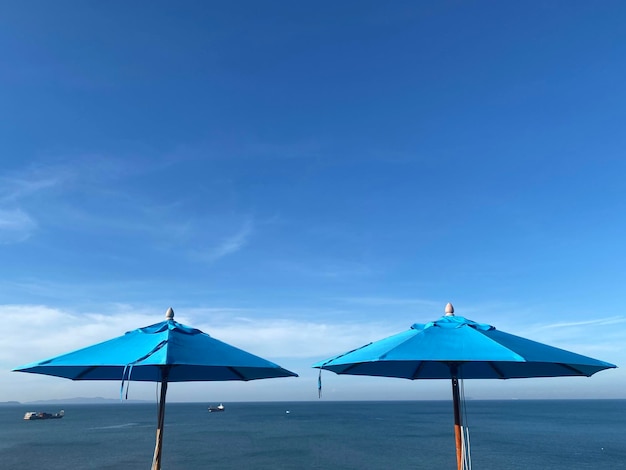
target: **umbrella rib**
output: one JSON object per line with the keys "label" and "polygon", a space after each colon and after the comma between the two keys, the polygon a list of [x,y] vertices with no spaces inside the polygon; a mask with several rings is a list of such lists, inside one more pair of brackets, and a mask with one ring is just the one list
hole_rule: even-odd
{"label": "umbrella rib", "polygon": [[343,374],[344,374],[356,367],[362,364],[363,363],[353,363],[345,369],[340,372]]}
{"label": "umbrella rib", "polygon": [[227,369],[237,376],[243,381],[247,381],[250,380],[246,378],[246,377],[233,367],[232,366],[228,366]]}
{"label": "umbrella rib", "polygon": [[90,366],[79,373],[76,377],[72,378],[72,380],[80,380],[87,375],[96,369],[97,369],[97,366]]}
{"label": "umbrella rib", "polygon": [[559,363],[559,365],[565,368],[574,372],[578,375],[580,375],[590,377],[588,374],[583,372],[579,369],[571,365],[563,363]]}
{"label": "umbrella rib", "polygon": [[373,343],[371,342],[367,344],[354,349],[346,352],[337,356],[331,358],[326,361],[320,366],[319,367],[320,369],[324,369],[326,365],[340,358],[352,353],[369,346]]}
{"label": "umbrella rib", "polygon": [[420,372],[424,365],[425,361],[420,361],[418,366],[416,368],[411,376],[411,378],[412,380],[416,379],[419,375]]}
{"label": "umbrella rib", "polygon": [[496,364],[495,362],[491,361],[488,362],[488,363],[490,367],[494,370],[500,379],[504,379],[506,378],[505,375]]}

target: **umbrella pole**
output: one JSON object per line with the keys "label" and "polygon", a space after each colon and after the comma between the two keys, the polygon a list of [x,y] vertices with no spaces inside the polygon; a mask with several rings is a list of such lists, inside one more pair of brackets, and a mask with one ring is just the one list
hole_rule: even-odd
{"label": "umbrella pole", "polygon": [[454,424],[456,448],[457,464],[457,469],[462,470],[463,466],[462,437],[462,431],[461,427],[462,425],[460,409],[460,398],[458,378],[453,374],[452,379],[453,406],[454,408]]}
{"label": "umbrella pole", "polygon": [[158,416],[157,421],[156,442],[152,466],[152,470],[160,470],[161,468],[162,444],[164,423],[165,403],[168,383],[166,378],[163,378],[161,385],[161,390],[160,394]]}

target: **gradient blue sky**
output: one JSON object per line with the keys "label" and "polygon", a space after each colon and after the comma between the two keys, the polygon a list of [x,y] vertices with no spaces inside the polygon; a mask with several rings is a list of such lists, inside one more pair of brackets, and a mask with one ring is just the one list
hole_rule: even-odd
{"label": "gradient blue sky", "polygon": [[[0,401],[80,396],[118,396],[119,383],[74,383],[62,379],[9,372],[13,367],[90,344],[160,320],[171,305],[178,320],[299,373],[301,378],[230,384],[174,384],[169,392],[172,401],[304,400],[317,398],[314,362],[440,316],[449,300],[460,314],[513,333],[621,365],[625,354],[626,164],[626,3],[619,1],[474,2],[108,1],[56,1],[0,3],[0,309],[5,326],[0,345]],[[626,373],[621,368],[586,378],[467,382],[466,394],[478,398],[626,397]],[[325,375],[325,399],[450,398],[449,383]],[[131,385],[130,398],[153,398],[153,385]]]}

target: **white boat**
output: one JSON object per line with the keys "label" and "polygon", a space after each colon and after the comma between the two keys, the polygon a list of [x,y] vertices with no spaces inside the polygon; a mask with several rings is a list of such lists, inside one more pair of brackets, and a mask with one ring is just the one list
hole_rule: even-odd
{"label": "white boat", "polygon": [[58,413],[36,412],[27,412],[24,416],[23,420],[36,420],[57,419],[61,419],[64,415],[64,410],[62,410]]}
{"label": "white boat", "polygon": [[209,406],[208,409],[209,412],[220,412],[224,411],[225,408],[223,404],[220,403],[217,407],[215,407]]}

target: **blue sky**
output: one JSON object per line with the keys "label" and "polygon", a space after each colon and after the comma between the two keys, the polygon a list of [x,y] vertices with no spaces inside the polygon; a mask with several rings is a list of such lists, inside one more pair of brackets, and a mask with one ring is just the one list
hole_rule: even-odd
{"label": "blue sky", "polygon": [[[300,373],[301,378],[234,384],[175,384],[168,392],[172,400],[304,400],[317,398],[314,362],[441,316],[448,300],[464,316],[510,332],[621,365],[626,349],[625,303],[626,121],[626,6],[621,2],[356,2],[213,2],[31,1],[0,4],[0,310],[6,327],[0,346],[0,401],[80,396],[118,396],[119,383],[74,383],[62,379],[9,372],[13,367],[90,344],[160,320],[171,305],[178,320]],[[476,398],[578,397],[625,398],[626,374],[619,368],[590,378],[468,382],[465,393]],[[449,398],[449,383],[333,376],[324,373],[325,399],[372,399]],[[153,398],[154,387],[139,383],[131,387],[131,398]]]}

